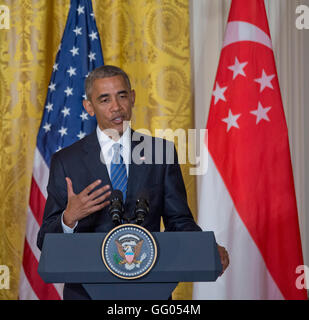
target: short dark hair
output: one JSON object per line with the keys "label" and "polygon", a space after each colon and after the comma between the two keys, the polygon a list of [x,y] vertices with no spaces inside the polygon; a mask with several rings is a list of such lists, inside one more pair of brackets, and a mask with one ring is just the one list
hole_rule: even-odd
{"label": "short dark hair", "polygon": [[121,75],[127,84],[129,89],[131,90],[131,84],[128,75],[120,68],[116,66],[110,65],[105,65],[97,68],[92,71],[86,79],[85,82],[85,90],[88,101],[91,97],[93,82],[97,79],[107,78]]}

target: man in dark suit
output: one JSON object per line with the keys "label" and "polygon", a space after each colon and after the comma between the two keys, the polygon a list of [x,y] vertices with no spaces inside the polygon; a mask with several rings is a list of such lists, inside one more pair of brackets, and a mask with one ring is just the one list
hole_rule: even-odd
{"label": "man in dark suit", "polygon": [[[162,217],[166,231],[201,231],[200,227],[195,223],[187,203],[186,192],[174,145],[170,142],[134,132],[129,125],[135,100],[135,93],[125,72],[115,66],[103,66],[93,71],[86,80],[86,90],[87,100],[84,100],[84,107],[90,116],[96,116],[98,125],[96,131],[78,142],[54,154],[51,162],[49,182],[47,187],[48,195],[45,208],[43,222],[38,235],[38,248],[42,248],[45,233],[102,232],[109,232],[114,226],[111,217],[108,213],[109,199],[113,185],[111,177],[111,168],[115,144],[120,145],[121,155],[126,168],[126,178],[124,183],[125,213],[125,218],[132,219],[137,198],[140,193],[146,194],[149,199],[149,213],[145,219],[143,226],[150,231],[160,231],[160,222]],[[64,299],[89,299],[88,295],[80,284],[66,284],[64,290]],[[218,246],[224,271],[229,262],[226,250],[222,247]]]}

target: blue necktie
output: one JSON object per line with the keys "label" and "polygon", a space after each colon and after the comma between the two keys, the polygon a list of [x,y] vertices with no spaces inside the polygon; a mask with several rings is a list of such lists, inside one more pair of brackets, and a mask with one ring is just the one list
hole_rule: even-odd
{"label": "blue necktie", "polygon": [[118,189],[119,190],[123,193],[123,201],[124,203],[126,199],[127,183],[128,178],[127,177],[126,167],[123,161],[123,158],[121,154],[122,150],[122,145],[118,143],[115,143],[112,147],[114,151],[114,153],[111,164],[111,180],[112,186],[114,190]]}

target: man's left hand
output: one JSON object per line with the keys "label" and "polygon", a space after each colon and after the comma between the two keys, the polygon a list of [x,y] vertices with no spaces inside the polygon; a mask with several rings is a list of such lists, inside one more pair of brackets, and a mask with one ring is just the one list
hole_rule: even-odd
{"label": "man's left hand", "polygon": [[222,275],[228,266],[229,264],[229,256],[227,250],[223,247],[217,244],[218,249],[219,253],[222,266],[223,267],[222,272],[220,275],[221,277]]}

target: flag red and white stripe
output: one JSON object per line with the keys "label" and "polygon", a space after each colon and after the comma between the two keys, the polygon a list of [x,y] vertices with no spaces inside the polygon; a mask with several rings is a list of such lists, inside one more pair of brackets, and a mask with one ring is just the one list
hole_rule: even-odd
{"label": "flag red and white stripe", "polygon": [[24,300],[61,300],[62,298],[63,284],[45,284],[37,272],[40,255],[40,251],[36,245],[38,231],[42,222],[44,209],[47,196],[46,191],[49,173],[49,169],[40,153],[38,149],[35,150],[34,165],[31,186],[29,203],[27,215],[27,220],[26,237],[24,245],[24,255],[20,277],[19,292],[19,299]]}
{"label": "flag red and white stripe", "polygon": [[299,275],[296,271],[297,266],[303,265],[302,251],[287,129],[265,7],[263,0],[244,1],[240,0],[232,0],[230,12],[213,92],[207,125],[208,137],[203,151],[208,157],[208,171],[202,178],[201,199],[198,218],[200,226],[205,230],[214,230],[218,243],[227,248],[230,256],[230,265],[223,276],[213,283],[195,283],[193,299],[306,299],[306,290],[296,288],[296,280]]}

